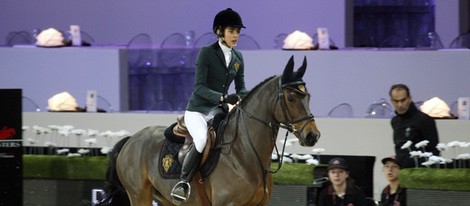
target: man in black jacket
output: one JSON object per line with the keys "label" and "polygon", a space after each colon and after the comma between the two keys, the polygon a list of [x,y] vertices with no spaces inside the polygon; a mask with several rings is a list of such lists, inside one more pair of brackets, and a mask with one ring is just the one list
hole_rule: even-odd
{"label": "man in black jacket", "polygon": [[[439,150],[437,150],[436,146],[439,142],[435,120],[426,114],[418,110],[412,100],[409,89],[405,84],[394,84],[389,91],[390,98],[395,110],[396,116],[392,118],[391,123],[393,130],[393,136],[397,162],[399,162],[403,169],[417,166],[414,159],[410,157],[409,152],[418,150],[422,152],[422,148],[416,148],[415,144],[427,139],[429,142],[424,148],[424,152],[432,152],[434,155],[439,156]],[[407,141],[411,141],[412,145],[407,149],[402,149],[402,147]],[[424,159],[422,158],[418,158],[418,167],[420,166]]]}

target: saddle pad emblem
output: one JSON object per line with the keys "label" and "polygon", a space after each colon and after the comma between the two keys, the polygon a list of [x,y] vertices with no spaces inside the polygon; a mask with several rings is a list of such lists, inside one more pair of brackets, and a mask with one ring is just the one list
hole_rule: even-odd
{"label": "saddle pad emblem", "polygon": [[162,162],[162,166],[166,173],[167,172],[168,174],[169,169],[170,169],[174,162],[174,158],[172,154],[169,154],[165,155]]}

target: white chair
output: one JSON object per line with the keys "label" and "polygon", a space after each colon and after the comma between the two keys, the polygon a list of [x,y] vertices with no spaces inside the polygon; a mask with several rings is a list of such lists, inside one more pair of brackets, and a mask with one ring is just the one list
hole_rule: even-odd
{"label": "white chair", "polygon": [[12,47],[16,45],[32,45],[34,42],[32,35],[28,32],[24,31],[17,31],[19,32],[13,31],[8,34],[6,38],[6,45],[10,47]]}
{"label": "white chair", "polygon": [[215,43],[218,40],[216,35],[212,32],[206,32],[197,38],[193,46],[193,48],[201,48],[208,45]]}
{"label": "white chair", "polygon": [[159,64],[156,73],[158,89],[155,93],[156,100],[154,105],[152,106],[152,110],[169,110],[173,111],[178,110],[178,111],[186,109],[184,106],[179,106],[182,101],[185,107],[187,98],[185,87],[186,83],[185,78],[184,78],[190,67],[192,55],[192,48],[188,48],[186,42],[186,37],[182,34],[177,32],[171,34],[164,39],[161,44],[158,52]]}
{"label": "white chair", "polygon": [[28,97],[24,96],[22,96],[22,111],[25,112],[40,112],[41,110],[37,103],[35,101]]}
{"label": "white chair", "polygon": [[95,39],[90,34],[86,32],[81,30],[80,33],[80,35],[82,43],[88,44],[92,45],[91,44],[95,43]]}
{"label": "white chair", "polygon": [[450,106],[450,112],[451,116],[456,117],[458,117],[458,101],[454,101],[450,104],[449,108]]}
{"label": "white chair", "polygon": [[172,33],[172,34],[166,37],[163,41],[160,46],[159,57],[159,62],[162,66],[167,67],[178,67],[185,66],[187,58],[186,53],[185,55],[186,42],[186,38],[183,34],[179,33]]}
{"label": "white chair", "polygon": [[417,42],[416,49],[417,50],[436,50],[444,48],[443,44],[442,44],[440,36],[435,32],[429,32],[425,35],[420,37]]}
{"label": "white chair", "polygon": [[97,95],[97,108],[100,109],[104,110],[104,112],[113,112],[114,110],[112,105],[107,99],[100,95]]}
{"label": "white chair", "polygon": [[462,34],[457,37],[450,43],[449,48],[466,48],[470,49],[470,33],[466,33]]}
{"label": "white chair", "polygon": [[260,48],[260,47],[256,40],[252,37],[246,34],[241,34],[239,37],[236,48],[242,50],[259,50]]}
{"label": "white chair", "polygon": [[285,38],[289,35],[285,33],[280,33],[277,35],[276,36],[274,40],[274,49],[282,49],[283,47]]}
{"label": "white chair", "polygon": [[353,110],[352,106],[348,103],[342,103],[332,108],[329,112],[327,116],[329,117],[338,118],[352,118],[353,116]]}
{"label": "white chair", "polygon": [[128,62],[130,69],[135,68],[144,67],[148,66],[153,63],[152,60],[152,40],[150,36],[145,33],[141,33],[136,35],[129,41],[127,45],[128,55]]}
{"label": "white chair", "polygon": [[151,36],[145,33],[139,33],[130,40],[127,45],[128,60],[129,72],[129,106],[130,110],[145,110],[150,108],[154,101],[154,94],[153,90],[156,89],[154,85],[155,78],[151,78],[149,75],[152,69],[156,67],[156,62],[155,58],[153,54],[153,46]]}
{"label": "white chair", "polygon": [[385,99],[386,98],[380,98],[379,100],[373,103],[367,108],[365,116],[367,118],[390,118],[394,116],[394,111],[392,107]]}

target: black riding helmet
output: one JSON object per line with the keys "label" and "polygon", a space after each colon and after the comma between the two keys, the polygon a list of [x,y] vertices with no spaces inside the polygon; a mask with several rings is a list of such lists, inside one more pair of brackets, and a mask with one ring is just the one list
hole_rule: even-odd
{"label": "black riding helmet", "polygon": [[228,9],[223,10],[216,14],[213,24],[213,32],[217,34],[217,29],[220,29],[222,32],[224,28],[225,28],[229,26],[241,28],[245,28],[245,27],[239,14],[230,8],[226,8]]}

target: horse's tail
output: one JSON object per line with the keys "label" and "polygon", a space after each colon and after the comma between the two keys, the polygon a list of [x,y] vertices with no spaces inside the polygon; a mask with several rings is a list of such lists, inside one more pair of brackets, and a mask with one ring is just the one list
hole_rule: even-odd
{"label": "horse's tail", "polygon": [[99,202],[95,205],[99,206],[119,206],[130,205],[130,202],[128,198],[127,194],[118,177],[116,169],[116,159],[125,143],[127,142],[130,137],[129,136],[122,139],[115,144],[112,151],[109,156],[109,161],[107,170],[106,175],[106,182],[104,188],[104,199]]}

